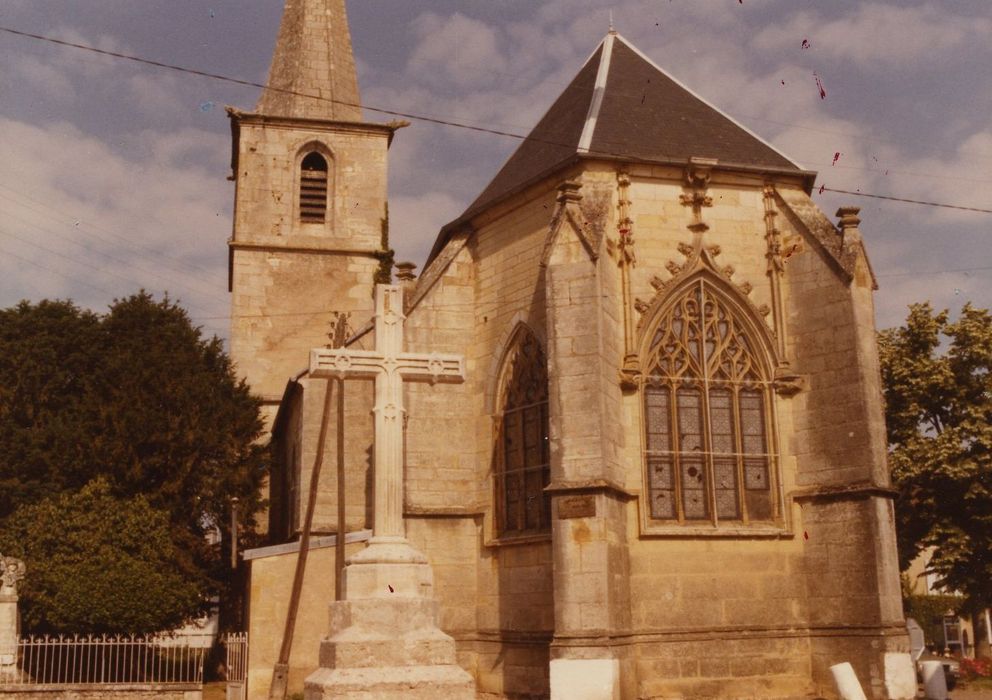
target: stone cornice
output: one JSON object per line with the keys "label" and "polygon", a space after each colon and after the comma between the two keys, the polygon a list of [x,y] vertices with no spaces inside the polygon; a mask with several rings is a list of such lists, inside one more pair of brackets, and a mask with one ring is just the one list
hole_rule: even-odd
{"label": "stone cornice", "polygon": [[893,499],[897,496],[898,492],[892,488],[866,482],[861,483],[812,487],[795,490],[789,493],[789,497],[798,502],[812,502],[846,500],[861,500],[875,497]]}
{"label": "stone cornice", "polygon": [[433,517],[468,518],[474,518],[483,516],[485,512],[485,508],[480,505],[450,506],[425,506],[407,503],[404,507],[404,517],[410,517],[429,518]]}
{"label": "stone cornice", "polygon": [[897,637],[905,634],[905,627],[896,623],[831,625],[827,624],[797,624],[784,625],[709,626],[657,629],[643,628],[611,631],[594,629],[571,633],[564,632],[555,634],[551,647],[607,647],[651,643],[680,643],[692,641],[711,641],[819,637]]}
{"label": "stone cornice", "polygon": [[391,139],[393,134],[399,129],[410,125],[408,121],[396,121],[385,124],[332,120],[266,115],[252,112],[244,112],[232,107],[227,107],[227,112],[230,117],[242,124],[273,126],[279,128],[296,129],[325,132],[330,131],[361,133],[386,136]]}
{"label": "stone cornice", "polygon": [[254,250],[274,252],[285,252],[307,254],[342,255],[354,255],[377,259],[381,251],[358,248],[345,248],[337,246],[288,245],[282,242],[285,238],[272,237],[272,240],[252,241],[229,240],[228,245],[231,250]]}
{"label": "stone cornice", "polygon": [[543,490],[553,496],[576,493],[609,493],[626,501],[638,496],[617,483],[607,479],[592,479],[594,480],[572,481],[559,480],[552,482]]}

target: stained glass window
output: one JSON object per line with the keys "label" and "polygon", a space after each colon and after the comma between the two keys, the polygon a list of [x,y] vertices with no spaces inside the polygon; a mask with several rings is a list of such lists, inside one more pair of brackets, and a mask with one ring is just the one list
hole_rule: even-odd
{"label": "stained glass window", "polygon": [[705,279],[700,279],[678,298],[656,328],[648,357],[644,393],[646,456],[650,516],[653,520],[704,523],[768,521],[774,519],[772,456],[767,428],[770,399],[767,382],[754,345],[732,307]]}
{"label": "stained glass window", "polygon": [[543,491],[550,481],[548,398],[548,381],[545,355],[537,339],[524,328],[520,328],[516,341],[507,358],[504,371],[503,408],[500,423],[496,476],[497,527],[501,536],[547,532],[550,527],[550,497]]}

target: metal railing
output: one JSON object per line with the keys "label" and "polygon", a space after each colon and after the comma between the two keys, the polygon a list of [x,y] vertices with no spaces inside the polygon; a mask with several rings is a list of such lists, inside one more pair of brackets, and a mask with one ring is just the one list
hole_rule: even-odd
{"label": "metal railing", "polygon": [[222,636],[221,642],[225,647],[226,657],[227,682],[236,681],[242,682],[246,680],[247,674],[248,650],[248,632],[238,632],[236,633],[228,633]]}
{"label": "metal railing", "polygon": [[152,637],[120,636],[76,636],[25,637],[18,640],[16,663],[0,667],[0,687],[13,685],[138,684],[171,685],[202,685],[204,661],[210,647],[180,638],[156,636]]}

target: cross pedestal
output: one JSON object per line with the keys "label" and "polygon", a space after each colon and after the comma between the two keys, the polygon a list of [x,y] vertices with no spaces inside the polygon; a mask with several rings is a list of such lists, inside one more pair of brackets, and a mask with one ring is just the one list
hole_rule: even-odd
{"label": "cross pedestal", "polygon": [[18,598],[17,594],[8,594],[0,593],[0,676],[7,677],[15,674],[17,670],[16,664],[18,647],[19,631],[19,620],[17,606]]}
{"label": "cross pedestal", "polygon": [[376,285],[375,350],[313,349],[309,369],[311,377],[372,378],[375,384],[374,423],[374,534],[367,547],[349,559],[342,575],[343,600],[331,604],[329,635],[321,643],[320,668],[306,679],[305,700],[346,699],[475,700],[472,676],[457,665],[454,640],[438,628],[438,605],[433,593],[433,574],[426,557],[407,541],[403,516],[403,381],[456,382],[464,381],[464,361],[462,356],[403,352],[403,288],[393,285]]}

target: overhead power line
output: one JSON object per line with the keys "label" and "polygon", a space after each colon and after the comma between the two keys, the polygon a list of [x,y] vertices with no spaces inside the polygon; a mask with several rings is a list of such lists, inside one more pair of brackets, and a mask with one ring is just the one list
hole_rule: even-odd
{"label": "overhead power line", "polygon": [[917,200],[897,197],[886,195],[871,194],[858,191],[853,191],[830,188],[823,186],[818,191],[845,194],[906,203],[975,212],[992,214],[992,210],[980,208]]}
{"label": "overhead power line", "polygon": [[[521,140],[529,140],[561,147],[569,147],[572,145],[503,130],[409,112],[394,110],[325,97],[316,96],[284,88],[280,88],[216,73],[194,69],[119,52],[111,51],[47,36],[0,26],[0,31],[14,35],[155,67],[259,89],[265,89],[310,99],[359,108],[386,115]],[[923,201],[884,195],[880,195],[827,188],[820,190],[893,201],[982,213],[992,213],[989,209]],[[589,152],[598,155],[631,158],[629,155],[604,151]]]}

